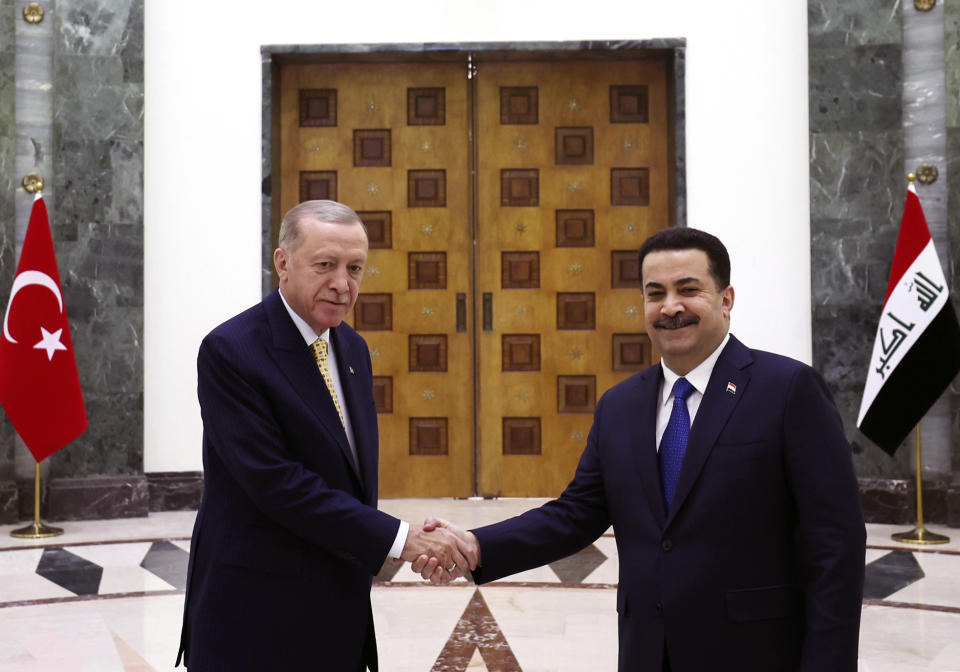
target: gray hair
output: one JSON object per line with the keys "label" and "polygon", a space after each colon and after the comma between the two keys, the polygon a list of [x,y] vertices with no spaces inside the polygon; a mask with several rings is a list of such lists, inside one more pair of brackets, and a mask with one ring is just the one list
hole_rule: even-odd
{"label": "gray hair", "polygon": [[290,209],[285,215],[282,221],[278,238],[278,246],[288,252],[292,252],[299,245],[300,233],[300,225],[305,219],[318,222],[350,225],[359,223],[366,230],[358,214],[348,206],[332,200],[310,200],[305,201]]}

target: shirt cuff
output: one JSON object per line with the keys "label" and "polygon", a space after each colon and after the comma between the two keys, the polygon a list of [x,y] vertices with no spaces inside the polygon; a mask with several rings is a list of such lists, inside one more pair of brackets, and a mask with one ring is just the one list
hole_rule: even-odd
{"label": "shirt cuff", "polygon": [[403,549],[405,545],[409,530],[409,523],[401,519],[396,538],[388,554],[388,557],[398,559],[401,557]]}

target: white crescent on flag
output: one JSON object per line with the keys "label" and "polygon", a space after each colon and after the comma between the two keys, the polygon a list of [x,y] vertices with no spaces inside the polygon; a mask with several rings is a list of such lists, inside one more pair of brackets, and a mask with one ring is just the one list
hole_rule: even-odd
{"label": "white crescent on flag", "polygon": [[14,344],[19,343],[10,333],[8,325],[9,314],[15,297],[18,292],[25,287],[35,285],[41,286],[47,288],[54,294],[57,299],[61,314],[63,311],[63,302],[61,293],[59,288],[52,278],[48,275],[39,271],[31,270],[26,270],[17,275],[12,285],[11,292],[3,322],[3,334],[5,339]]}

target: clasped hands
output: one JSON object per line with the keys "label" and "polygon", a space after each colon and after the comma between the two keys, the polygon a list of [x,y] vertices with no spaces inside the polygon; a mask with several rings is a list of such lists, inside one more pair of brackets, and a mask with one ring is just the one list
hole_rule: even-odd
{"label": "clasped hands", "polygon": [[426,520],[423,526],[411,525],[401,556],[401,560],[411,562],[413,571],[421,574],[422,578],[430,581],[435,585],[445,585],[458,578],[464,576],[467,570],[474,570],[480,564],[480,546],[472,532],[462,530],[445,520],[431,517]]}

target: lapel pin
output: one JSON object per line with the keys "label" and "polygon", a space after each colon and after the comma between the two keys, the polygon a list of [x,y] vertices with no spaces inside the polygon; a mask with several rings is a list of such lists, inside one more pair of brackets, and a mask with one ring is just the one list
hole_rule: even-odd
{"label": "lapel pin", "polygon": [[728,382],[726,387],[726,391],[731,394],[736,394],[736,389],[737,391],[736,385],[732,382]]}
{"label": "lapel pin", "polygon": [[355,372],[352,366],[348,366],[348,367],[350,374],[354,374]]}

